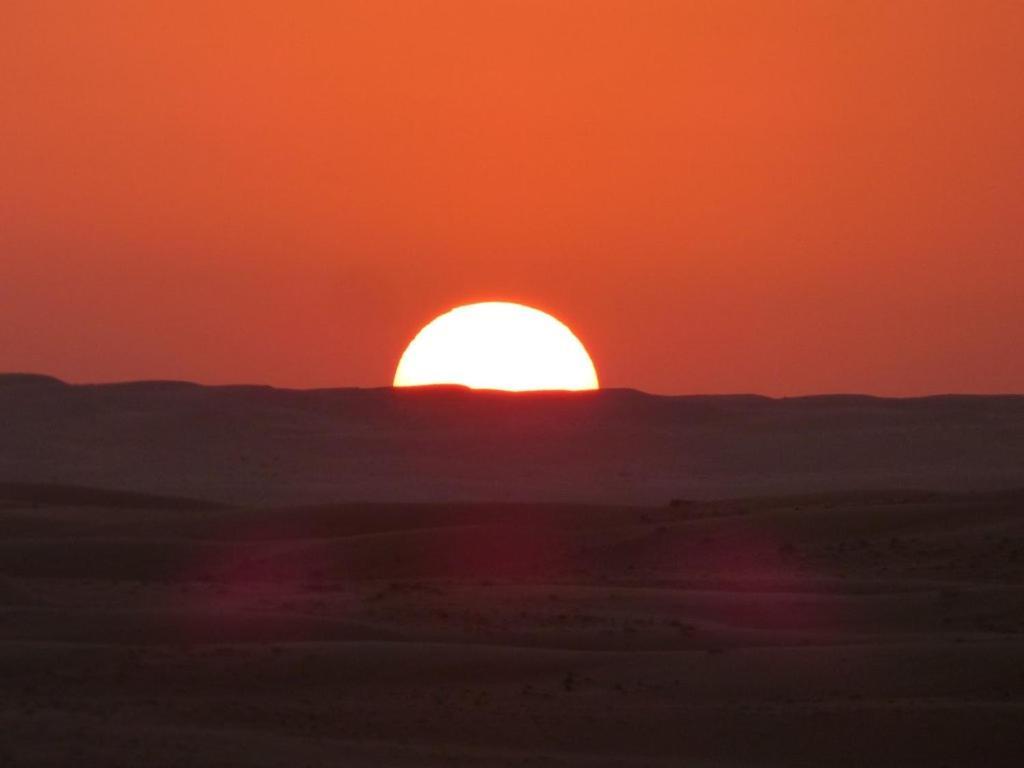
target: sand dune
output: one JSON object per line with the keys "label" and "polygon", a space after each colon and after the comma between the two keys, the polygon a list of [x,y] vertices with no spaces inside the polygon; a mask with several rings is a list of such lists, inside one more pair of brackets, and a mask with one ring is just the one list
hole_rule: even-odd
{"label": "sand dune", "polygon": [[535,394],[471,393],[458,389],[289,391],[262,387],[203,387],[187,383],[151,382],[73,387],[44,376],[0,375],[0,480],[84,486],[249,505],[289,505],[339,501],[456,501],[583,502],[605,504],[661,504],[674,497],[699,499],[884,488],[977,491],[1024,487],[1024,397],[941,397],[898,400],[851,396],[774,399],[753,396],[659,397],[628,390]]}
{"label": "sand dune", "polygon": [[1024,717],[1024,492],[823,494],[644,507],[568,505],[368,504],[275,508],[215,508],[118,496],[111,507],[94,504],[104,491],[66,489],[28,489],[0,489],[0,757],[4,765],[308,766],[1002,766],[1019,765]]}
{"label": "sand dune", "polygon": [[173,382],[74,387],[46,377],[4,376],[0,386],[0,765],[35,766],[697,766],[724,768],[775,766],[1017,766],[1024,724],[1024,514],[1024,415],[1024,397],[863,398],[656,397],[628,391],[517,396],[446,389],[289,391],[250,387],[212,388]]}

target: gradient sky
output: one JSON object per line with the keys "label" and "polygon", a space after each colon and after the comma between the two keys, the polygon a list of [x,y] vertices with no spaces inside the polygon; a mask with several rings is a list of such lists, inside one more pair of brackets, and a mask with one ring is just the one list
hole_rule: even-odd
{"label": "gradient sky", "polygon": [[519,300],[553,312],[589,346],[604,384],[664,392],[758,392],[775,395],[846,391],[893,394],[1024,391],[1024,3],[1016,1],[646,2],[639,0],[450,0],[443,2],[134,2],[7,0],[0,11],[0,369],[45,372],[76,381],[165,378],[307,387],[388,385],[401,351],[422,324],[456,304],[487,299]]}

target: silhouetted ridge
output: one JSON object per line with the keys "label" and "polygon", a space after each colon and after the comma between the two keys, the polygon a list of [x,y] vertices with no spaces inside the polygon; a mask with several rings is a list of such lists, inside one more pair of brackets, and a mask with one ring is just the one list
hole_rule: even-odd
{"label": "silhouetted ridge", "polygon": [[57,378],[45,375],[25,373],[0,373],[0,388],[27,387],[65,387],[69,385]]}
{"label": "silhouetted ridge", "polygon": [[134,382],[94,385],[66,385],[39,377],[6,377],[23,385],[0,387],[0,477],[26,482],[135,490],[167,497],[186,496],[241,504],[280,505],[345,501],[412,502],[491,501],[661,505],[674,498],[702,499],[891,488],[962,492],[991,491],[1024,486],[1024,396],[946,396],[892,399],[857,395],[831,395],[775,399],[756,395],[661,396],[624,389],[572,392],[507,393],[455,387],[291,390],[242,385],[209,387],[183,382]]}

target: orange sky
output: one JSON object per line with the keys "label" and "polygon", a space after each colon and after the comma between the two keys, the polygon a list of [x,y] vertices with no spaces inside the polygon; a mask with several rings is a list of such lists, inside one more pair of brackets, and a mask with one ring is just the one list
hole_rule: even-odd
{"label": "orange sky", "polygon": [[645,2],[641,0],[247,3],[106,3],[99,0],[8,0],[0,17],[0,369],[47,372],[76,381],[152,378],[306,386],[386,385],[407,340],[431,317],[458,303],[488,299],[520,300],[550,311],[570,325],[591,350],[603,384],[666,392],[887,393],[1024,390],[1024,2],[913,2]]}

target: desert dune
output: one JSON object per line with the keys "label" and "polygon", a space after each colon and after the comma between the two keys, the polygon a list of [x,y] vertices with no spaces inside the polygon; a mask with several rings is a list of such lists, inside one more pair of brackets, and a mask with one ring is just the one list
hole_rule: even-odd
{"label": "desert dune", "polygon": [[80,488],[10,484],[0,487],[0,684],[3,690],[3,764],[25,766],[338,766],[923,766],[1018,766],[1024,714],[1024,495],[1018,492],[959,494],[903,491],[838,493],[638,506],[507,504],[357,504],[247,508]]}
{"label": "desert dune", "polygon": [[899,399],[839,396],[776,399],[754,396],[663,397],[627,390],[511,394],[450,388],[394,389],[279,390],[268,387],[205,387],[181,382],[146,382],[76,387],[48,377],[0,375],[0,480],[95,487],[237,504],[271,506],[349,501],[459,501],[660,505],[674,498],[699,499],[877,489],[985,491],[1024,487],[1024,396],[957,396]]}

